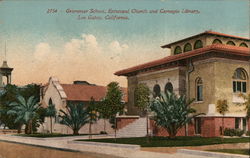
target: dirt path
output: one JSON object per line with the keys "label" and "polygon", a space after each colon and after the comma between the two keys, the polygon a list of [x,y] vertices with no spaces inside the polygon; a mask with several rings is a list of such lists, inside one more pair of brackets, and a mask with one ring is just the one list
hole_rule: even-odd
{"label": "dirt path", "polygon": [[60,150],[34,146],[28,145],[19,144],[0,141],[0,158],[116,158],[116,157],[108,155],[109,156],[98,154],[90,153],[71,151],[64,151]]}
{"label": "dirt path", "polygon": [[191,147],[193,146],[181,147],[145,147],[141,148],[141,150],[146,151],[156,152],[165,153],[172,153],[170,154],[176,153],[178,149],[183,149],[200,150],[205,150],[222,149],[248,149],[250,148],[250,144],[248,143],[238,143],[236,144],[225,144],[211,145],[199,146]]}

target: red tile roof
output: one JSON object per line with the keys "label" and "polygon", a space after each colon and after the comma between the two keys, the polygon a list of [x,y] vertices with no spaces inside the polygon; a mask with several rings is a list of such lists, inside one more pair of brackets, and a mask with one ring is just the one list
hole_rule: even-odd
{"label": "red tile roof", "polygon": [[191,36],[187,38],[182,39],[168,44],[161,46],[163,48],[170,48],[172,44],[173,44],[183,41],[194,38],[199,36],[206,35],[213,35],[226,37],[239,39],[244,40],[250,41],[250,39],[248,38],[236,36],[222,33],[211,31],[206,31],[204,32],[203,32],[199,34],[192,36]]}
{"label": "red tile roof", "polygon": [[[71,84],[61,84],[62,88],[63,88],[65,93],[66,93],[67,99],[69,101],[90,101],[91,97],[92,97],[96,100],[94,101],[99,101],[105,97],[107,90],[108,89],[104,86],[97,86],[89,85]],[[123,93],[125,94],[124,98],[123,98],[126,103],[127,101],[127,90],[126,88],[122,88]]]}
{"label": "red tile roof", "polygon": [[149,68],[176,61],[188,58],[209,52],[214,51],[225,52],[223,53],[234,54],[244,56],[250,56],[250,52],[249,48],[244,47],[240,47],[228,45],[218,44],[214,44],[206,47],[197,49],[195,50],[180,54],[176,55],[168,56],[161,59],[156,60],[146,63],[129,68],[118,71],[113,74],[120,76],[123,75],[125,76],[130,73],[134,72],[147,68]]}

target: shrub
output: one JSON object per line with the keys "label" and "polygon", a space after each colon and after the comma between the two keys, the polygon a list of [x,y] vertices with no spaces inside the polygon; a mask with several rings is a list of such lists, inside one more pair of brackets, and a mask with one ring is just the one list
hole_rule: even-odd
{"label": "shrub", "polygon": [[243,135],[244,134],[244,130],[237,129],[233,129],[227,128],[224,130],[224,135],[227,136],[239,136],[239,137]]}
{"label": "shrub", "polygon": [[248,136],[250,136],[250,131],[247,131],[246,134]]}
{"label": "shrub", "polygon": [[100,134],[107,134],[107,132],[105,131],[100,131]]}

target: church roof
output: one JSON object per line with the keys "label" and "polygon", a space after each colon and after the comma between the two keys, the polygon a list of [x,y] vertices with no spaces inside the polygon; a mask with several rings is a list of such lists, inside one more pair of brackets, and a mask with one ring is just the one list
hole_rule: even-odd
{"label": "church roof", "polygon": [[[105,97],[107,91],[107,87],[103,86],[88,85],[76,84],[61,84],[62,87],[67,97],[66,96],[66,100],[71,101],[90,101],[91,97],[92,97],[96,100],[94,101],[99,101]],[[126,88],[122,88],[122,90],[124,94],[124,98],[123,98],[126,103],[127,101],[127,90]]]}
{"label": "church roof", "polygon": [[199,34],[192,36],[191,36],[187,38],[182,39],[168,44],[161,46],[163,48],[170,48],[171,46],[172,45],[183,41],[192,39],[200,36],[207,35],[211,35],[223,37],[238,39],[248,41],[250,41],[250,39],[248,38],[236,36],[222,33],[217,32],[213,31],[207,31],[203,32]]}
{"label": "church roof", "polygon": [[118,71],[113,74],[120,76],[122,76],[120,75],[126,76],[130,73],[132,73],[145,69],[150,68],[164,64],[172,62],[189,58],[195,56],[208,53],[213,51],[222,52],[228,54],[233,54],[243,56],[250,57],[250,52],[249,48],[243,47],[233,46],[229,45],[217,44],[213,44],[203,48],[195,49],[195,50],[180,54],[168,56],[160,59],[149,62],[132,67]]}

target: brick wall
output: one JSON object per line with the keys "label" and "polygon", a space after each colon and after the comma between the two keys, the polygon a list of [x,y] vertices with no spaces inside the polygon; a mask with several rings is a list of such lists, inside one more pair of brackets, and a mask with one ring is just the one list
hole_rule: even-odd
{"label": "brick wall", "polygon": [[138,117],[125,117],[119,118],[120,117],[116,118],[117,120],[117,129],[120,129],[137,120],[138,119],[140,118]]}
{"label": "brick wall", "polygon": [[[157,126],[154,120],[150,120],[150,125],[152,132],[154,136],[169,136],[169,135],[166,129],[162,127]],[[188,136],[193,136],[195,135],[194,124],[192,123],[191,122],[188,126]],[[177,132],[177,136],[185,136],[185,127],[183,127]]]}

